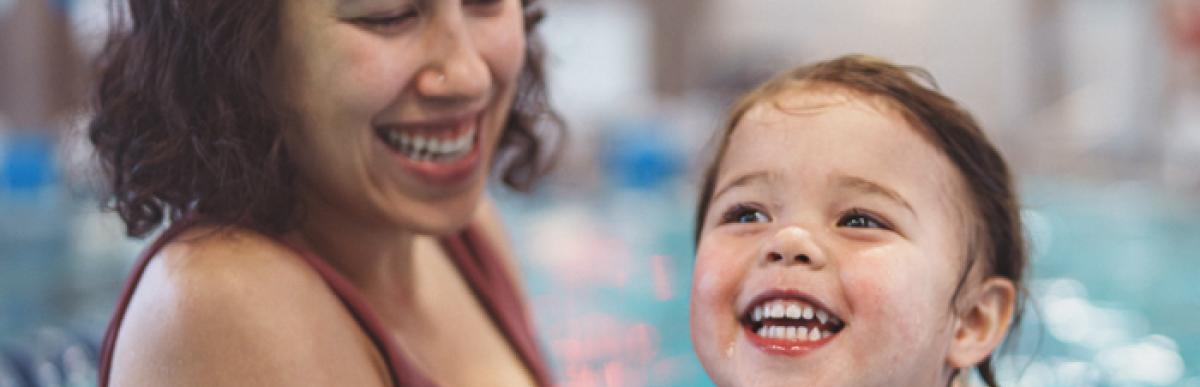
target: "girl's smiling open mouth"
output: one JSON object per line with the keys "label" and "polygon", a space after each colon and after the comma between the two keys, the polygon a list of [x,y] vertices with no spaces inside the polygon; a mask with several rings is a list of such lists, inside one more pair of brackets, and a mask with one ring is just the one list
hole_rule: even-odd
{"label": "girl's smiling open mouth", "polygon": [[793,356],[799,356],[823,346],[833,340],[847,325],[843,320],[818,301],[807,295],[796,291],[768,291],[756,297],[742,311],[739,320],[749,341],[761,350],[770,354]]}

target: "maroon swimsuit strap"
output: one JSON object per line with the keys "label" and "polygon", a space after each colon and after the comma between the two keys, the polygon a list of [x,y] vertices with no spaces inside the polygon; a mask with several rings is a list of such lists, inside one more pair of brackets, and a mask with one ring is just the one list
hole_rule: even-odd
{"label": "maroon swimsuit strap", "polygon": [[[469,227],[458,234],[441,239],[442,245],[493,321],[517,353],[540,386],[553,385],[548,366],[540,352],[522,299],[506,270],[486,242],[473,227]],[[289,245],[318,273],[363,329],[386,362],[394,386],[432,387],[436,386],[415,368],[403,355],[386,329],[354,286],[323,260],[306,250]],[[156,239],[139,258],[126,282],[104,339],[99,368],[99,387],[107,387],[117,333],[136,286],[149,261],[166,244],[197,221],[178,221]]]}
{"label": "maroon swimsuit strap", "polygon": [[549,367],[540,351],[523,298],[508,269],[492,249],[486,239],[476,227],[468,227],[454,237],[441,239],[444,249],[458,267],[460,274],[470,286],[479,300],[510,344],[516,351],[539,386],[552,386],[553,382]]}
{"label": "maroon swimsuit strap", "polygon": [[98,387],[107,387],[109,383],[112,360],[117,335],[126,310],[130,302],[135,289],[151,258],[166,244],[195,223],[190,217],[174,223],[149,245],[138,258],[125,282],[112,317],[108,325],[101,349],[98,367]]}

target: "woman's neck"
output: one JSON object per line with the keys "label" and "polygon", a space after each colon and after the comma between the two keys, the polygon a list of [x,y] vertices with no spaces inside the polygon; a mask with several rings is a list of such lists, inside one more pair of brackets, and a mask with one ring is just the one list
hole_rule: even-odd
{"label": "woman's neck", "polygon": [[310,208],[304,221],[299,228],[287,236],[293,242],[314,253],[341,274],[369,299],[386,299],[406,305],[415,292],[410,287],[417,283],[413,278],[415,271],[413,260],[413,246],[418,234],[406,229],[367,222],[336,210]]}

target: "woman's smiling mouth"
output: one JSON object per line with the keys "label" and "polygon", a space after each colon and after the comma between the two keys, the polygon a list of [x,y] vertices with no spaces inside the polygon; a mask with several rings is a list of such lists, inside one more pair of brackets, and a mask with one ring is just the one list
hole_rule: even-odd
{"label": "woman's smiling mouth", "polygon": [[756,297],[741,314],[739,319],[750,342],[757,347],[770,354],[797,356],[823,346],[835,338],[847,325],[843,320],[814,299],[804,294],[791,291],[771,291]]}
{"label": "woman's smiling mouth", "polygon": [[450,128],[399,129],[394,127],[386,127],[378,129],[377,133],[391,149],[414,161],[451,162],[459,159],[466,155],[472,148],[478,131],[474,124]]}
{"label": "woman's smiling mouth", "polygon": [[379,126],[375,128],[376,135],[385,146],[396,156],[401,166],[428,183],[438,185],[455,184],[474,175],[481,165],[480,145],[482,134],[480,128],[482,115],[477,113],[457,118],[426,122]]}

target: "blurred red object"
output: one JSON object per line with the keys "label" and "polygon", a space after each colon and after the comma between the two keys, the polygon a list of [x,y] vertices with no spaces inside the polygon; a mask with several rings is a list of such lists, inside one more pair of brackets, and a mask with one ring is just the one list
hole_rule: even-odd
{"label": "blurred red object", "polygon": [[1171,42],[1174,48],[1186,54],[1195,54],[1200,53],[1200,0],[1173,0],[1164,2],[1163,13]]}

